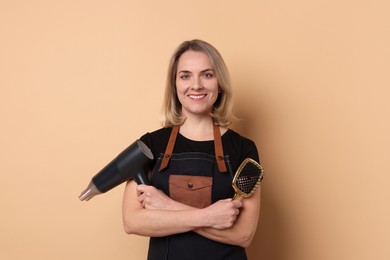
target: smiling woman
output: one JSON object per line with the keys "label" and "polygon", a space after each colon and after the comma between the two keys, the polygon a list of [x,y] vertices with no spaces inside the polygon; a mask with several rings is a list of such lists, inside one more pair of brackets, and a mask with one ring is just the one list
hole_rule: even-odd
{"label": "smiling woman", "polygon": [[133,181],[127,182],[123,202],[123,220],[126,233],[150,237],[148,260],[169,259],[169,260],[184,259],[243,260],[247,259],[245,247],[249,246],[255,234],[260,208],[260,188],[249,198],[241,200],[232,200],[234,193],[232,182],[234,175],[242,161],[248,158],[259,161],[258,153],[255,143],[228,128],[232,120],[231,103],[232,94],[228,70],[219,52],[208,43],[200,40],[193,40],[182,43],[175,52],[170,63],[164,101],[164,115],[163,128],[144,135],[140,138],[151,150],[155,159],[149,164],[151,185],[138,185]]}

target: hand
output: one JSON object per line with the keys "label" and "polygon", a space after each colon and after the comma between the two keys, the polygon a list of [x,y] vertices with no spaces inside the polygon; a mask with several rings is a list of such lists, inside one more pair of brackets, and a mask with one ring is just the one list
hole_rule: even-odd
{"label": "hand", "polygon": [[208,222],[207,226],[217,229],[226,229],[232,227],[238,216],[240,212],[240,208],[244,205],[242,204],[241,200],[223,199],[225,200],[220,200],[204,209],[206,213],[205,218]]}
{"label": "hand", "polygon": [[172,199],[170,198],[161,191],[152,186],[145,185],[141,184],[136,187],[138,198],[140,202],[145,209],[163,209],[167,210],[171,208],[173,203]]}

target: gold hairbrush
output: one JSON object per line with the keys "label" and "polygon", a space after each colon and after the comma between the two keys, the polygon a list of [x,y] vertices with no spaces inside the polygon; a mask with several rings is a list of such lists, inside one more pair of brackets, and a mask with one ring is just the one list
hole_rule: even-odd
{"label": "gold hairbrush", "polygon": [[241,164],[237,170],[235,174],[234,178],[232,182],[232,185],[235,191],[235,194],[232,200],[237,199],[241,197],[248,197],[252,195],[255,191],[259,185],[262,179],[263,179],[264,171],[261,165],[254,160],[250,158],[246,158]]}

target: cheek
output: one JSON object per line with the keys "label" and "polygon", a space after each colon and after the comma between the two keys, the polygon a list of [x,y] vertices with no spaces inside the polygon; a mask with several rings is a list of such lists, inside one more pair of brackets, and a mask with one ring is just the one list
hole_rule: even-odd
{"label": "cheek", "polygon": [[181,104],[183,101],[185,97],[185,91],[180,86],[176,86],[176,100]]}
{"label": "cheek", "polygon": [[179,100],[183,100],[185,96],[185,91],[184,93],[183,89],[177,88],[176,90],[176,94]]}
{"label": "cheek", "polygon": [[187,88],[186,88],[185,84],[184,84],[181,82],[176,81],[176,93],[179,95],[183,95],[186,91]]}
{"label": "cheek", "polygon": [[218,82],[214,82],[216,83],[213,85],[213,90],[212,91],[214,95],[218,96],[218,95],[220,92],[220,88],[218,84]]}

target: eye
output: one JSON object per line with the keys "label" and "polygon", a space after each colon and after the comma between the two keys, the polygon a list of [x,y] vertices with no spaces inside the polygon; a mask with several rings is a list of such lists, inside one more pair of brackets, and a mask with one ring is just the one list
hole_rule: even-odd
{"label": "eye", "polygon": [[204,78],[213,78],[214,76],[213,72],[205,72],[203,75]]}
{"label": "eye", "polygon": [[182,74],[179,76],[180,78],[186,80],[184,79],[189,79],[190,77],[190,75],[188,74]]}

